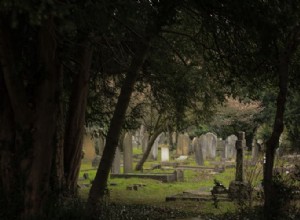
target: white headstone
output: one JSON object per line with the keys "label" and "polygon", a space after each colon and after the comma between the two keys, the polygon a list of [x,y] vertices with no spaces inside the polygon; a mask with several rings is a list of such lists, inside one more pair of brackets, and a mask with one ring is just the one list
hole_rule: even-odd
{"label": "white headstone", "polygon": [[161,150],[161,161],[164,162],[169,161],[169,148],[167,147],[162,147]]}

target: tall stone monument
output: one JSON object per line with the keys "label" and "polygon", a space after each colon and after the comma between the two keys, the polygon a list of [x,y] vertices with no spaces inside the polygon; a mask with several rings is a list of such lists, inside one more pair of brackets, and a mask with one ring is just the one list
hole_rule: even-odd
{"label": "tall stone monument", "polygon": [[132,140],[132,136],[130,132],[128,132],[127,134],[126,132],[123,142],[123,159],[124,169],[124,173],[129,173],[133,171],[133,153]]}

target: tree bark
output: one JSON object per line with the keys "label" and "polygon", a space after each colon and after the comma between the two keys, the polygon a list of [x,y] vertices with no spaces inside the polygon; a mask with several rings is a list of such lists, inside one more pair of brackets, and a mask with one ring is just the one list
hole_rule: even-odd
{"label": "tree bark", "polygon": [[88,88],[93,50],[88,38],[81,44],[79,51],[80,56],[79,63],[79,71],[74,82],[70,101],[68,118],[67,119],[65,132],[64,155],[64,164],[65,184],[65,188],[70,195],[77,195],[77,181],[79,173],[82,151],[83,134],[84,130],[86,108],[87,104]]}
{"label": "tree bark", "polygon": [[143,169],[143,165],[147,159],[151,151],[153,145],[156,139],[163,131],[164,130],[163,127],[159,127],[153,134],[149,140],[147,146],[147,147],[143,155],[143,156],[137,164],[135,169],[137,170],[135,171],[142,171]]}
{"label": "tree bark", "polygon": [[280,59],[278,71],[279,77],[279,93],[278,93],[276,106],[277,106],[273,129],[271,136],[266,143],[266,161],[264,169],[264,213],[265,219],[272,219],[271,212],[272,214],[272,196],[273,198],[272,180],[274,161],[275,151],[279,144],[279,139],[284,127],[284,122],[283,124],[286,100],[288,88],[288,84],[289,70],[288,71],[289,62],[288,58],[284,56]]}
{"label": "tree bark", "polygon": [[[36,60],[32,60],[35,64],[35,68],[29,70],[33,72],[35,71],[44,76],[33,81],[32,88],[33,94],[28,95],[24,85],[22,76],[15,67],[17,63],[14,54],[15,51],[12,45],[10,33],[10,28],[1,20],[0,27],[0,56],[2,79],[6,93],[6,101],[7,105],[6,110],[12,114],[6,112],[7,116],[5,127],[1,127],[1,141],[6,140],[6,153],[0,156],[7,156],[5,163],[10,167],[10,160],[17,164],[15,167],[15,172],[9,175],[14,175],[14,182],[10,187],[14,188],[14,197],[18,192],[20,209],[16,215],[22,215],[22,218],[26,219],[41,213],[47,200],[49,193],[49,186],[50,172],[52,164],[53,142],[55,128],[57,96],[57,81],[61,73],[56,50],[56,43],[53,22],[51,16],[41,27],[36,35],[37,43],[35,48],[37,52]],[[6,184],[11,181],[0,176],[1,180]],[[8,127],[8,131],[14,131],[4,133]],[[10,189],[3,189],[8,193]]]}

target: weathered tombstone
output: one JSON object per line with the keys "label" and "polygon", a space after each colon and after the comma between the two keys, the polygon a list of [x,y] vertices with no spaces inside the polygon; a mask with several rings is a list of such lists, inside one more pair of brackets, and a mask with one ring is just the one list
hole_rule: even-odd
{"label": "weathered tombstone", "polygon": [[203,157],[204,160],[207,159],[207,146],[206,142],[207,144],[206,136],[207,135],[203,134],[199,137],[199,141],[198,139],[199,142]]}
{"label": "weathered tombstone", "polygon": [[184,171],[180,169],[176,169],[174,172],[174,176],[175,174],[176,181],[181,182],[185,181],[184,180]]}
{"label": "weathered tombstone", "polygon": [[226,159],[230,159],[230,160],[235,158],[236,154],[236,150],[235,145],[237,140],[237,136],[235,135],[231,135],[226,138],[225,147],[225,157]]}
{"label": "weathered tombstone", "polygon": [[223,150],[221,152],[221,158],[224,162],[226,159],[226,140],[222,140],[221,147],[222,145]]}
{"label": "weathered tombstone", "polygon": [[133,163],[132,159],[133,155],[132,142],[132,136],[130,132],[128,132],[127,134],[126,132],[123,142],[123,153],[124,173],[128,173],[132,172],[133,168]]}
{"label": "weathered tombstone", "polygon": [[225,141],[221,138],[219,138],[217,144],[217,156],[220,156],[221,160],[223,158],[225,158]]}
{"label": "weathered tombstone", "polygon": [[111,172],[114,174],[119,174],[120,172],[120,159],[121,155],[119,147],[118,146],[115,153],[114,160],[112,166]]}
{"label": "weathered tombstone", "polygon": [[160,134],[155,140],[152,146],[151,151],[151,157],[152,159],[157,160],[158,153],[158,149]]}
{"label": "weathered tombstone", "polygon": [[177,143],[176,154],[179,155],[183,155],[183,150],[184,136],[183,134],[179,134],[178,137]]}
{"label": "weathered tombstone", "polygon": [[190,139],[188,135],[188,134],[185,133],[183,136],[183,139],[182,152],[183,155],[189,155],[190,143]]}
{"label": "weathered tombstone", "polygon": [[169,148],[167,147],[162,147],[161,150],[161,161],[164,162],[169,161]]}
{"label": "weathered tombstone", "polygon": [[216,155],[217,143],[217,136],[214,134],[209,132],[209,133],[206,134],[207,141],[207,145],[208,157],[211,159],[215,159]]}
{"label": "weathered tombstone", "polygon": [[203,156],[202,149],[200,142],[201,141],[197,138],[194,138],[192,144],[194,149],[195,155],[195,159],[197,164],[200,165],[204,165],[204,160]]}

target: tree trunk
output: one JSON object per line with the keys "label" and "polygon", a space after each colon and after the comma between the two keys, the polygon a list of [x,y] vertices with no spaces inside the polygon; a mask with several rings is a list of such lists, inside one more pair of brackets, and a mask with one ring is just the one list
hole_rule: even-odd
{"label": "tree trunk", "polygon": [[271,212],[272,214],[272,196],[273,198],[272,179],[274,162],[275,150],[279,144],[279,139],[284,127],[284,122],[283,124],[286,100],[288,88],[288,77],[289,73],[288,68],[288,60],[285,56],[280,60],[278,72],[279,76],[279,92],[277,98],[277,102],[276,106],[277,106],[273,129],[271,136],[266,143],[266,161],[264,169],[264,213],[265,219],[272,219]]}
{"label": "tree trunk", "polygon": [[4,81],[3,75],[0,69],[0,95],[1,99],[0,106],[0,204],[0,213],[5,213],[5,211],[9,210],[13,213],[16,212],[20,212],[20,207],[17,207],[18,201],[14,200],[18,197],[15,197],[16,193],[15,191],[16,187],[16,164],[13,159],[15,152],[14,144],[15,130],[14,126],[13,113]]}
{"label": "tree trunk", "polygon": [[[21,215],[25,219],[41,214],[48,198],[50,173],[52,164],[53,146],[57,107],[57,81],[61,73],[61,69],[56,52],[56,44],[52,19],[50,16],[41,27],[37,35],[37,42],[36,46],[37,54],[35,62],[35,68],[29,70],[39,72],[43,77],[33,80],[32,89],[33,93],[28,95],[23,82],[22,75],[16,69],[16,62],[10,34],[10,27],[6,25],[2,20],[0,24],[0,44],[1,80],[4,84],[5,91],[4,95],[7,105],[3,113],[7,116],[4,127],[1,126],[1,142],[5,142],[6,152],[1,152],[1,156],[5,156],[7,166],[11,167],[10,162],[14,161],[16,170],[9,175],[14,175],[14,182],[11,182],[13,188],[4,188],[5,194],[14,189],[13,197],[18,195],[20,210],[15,215]],[[4,187],[11,179],[1,177]],[[10,169],[6,167],[1,172],[6,172]],[[1,164],[5,161],[1,158]]]}
{"label": "tree trunk", "polygon": [[83,135],[84,129],[86,108],[87,104],[88,88],[93,50],[88,38],[81,45],[79,51],[79,57],[80,55],[79,64],[79,71],[74,82],[70,101],[68,118],[66,123],[65,136],[64,154],[64,158],[65,188],[70,195],[77,195],[77,181],[79,173],[82,151]]}
{"label": "tree trunk", "polygon": [[107,136],[106,142],[101,161],[99,166],[93,183],[89,193],[88,201],[88,205],[91,210],[95,209],[98,202],[105,194],[109,172],[113,162],[114,156],[118,143],[120,137],[121,131],[125,118],[126,111],[128,107],[131,95],[134,89],[134,86],[140,69],[146,57],[148,50],[149,46],[149,42],[144,42],[137,50],[136,54],[133,58],[132,62],[122,86],[121,90],[115,109],[109,128]]}
{"label": "tree trunk", "polygon": [[141,159],[137,164],[135,169],[137,170],[135,171],[142,171],[143,169],[143,165],[147,159],[151,151],[153,145],[156,139],[163,131],[164,130],[163,127],[159,127],[153,134],[148,142],[147,147],[144,153],[142,158]]}

